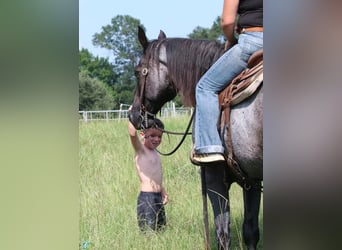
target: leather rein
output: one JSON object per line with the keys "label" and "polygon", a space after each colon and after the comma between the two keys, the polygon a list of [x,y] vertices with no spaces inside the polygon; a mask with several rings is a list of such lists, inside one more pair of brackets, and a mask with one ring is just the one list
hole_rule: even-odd
{"label": "leather rein", "polygon": [[[140,94],[140,99],[141,103],[140,108],[141,125],[142,129],[144,129],[148,127],[148,119],[152,119],[153,120],[157,117],[155,116],[157,115],[147,111],[143,103],[144,103],[145,91],[145,87],[147,80],[148,71],[147,67],[143,67],[141,71],[142,76],[145,78],[143,82],[142,90]],[[186,129],[184,133],[178,132],[174,132],[162,129],[161,130],[163,133],[177,135],[183,135],[183,137],[182,138],[178,144],[173,150],[168,153],[163,153],[158,150],[156,151],[160,154],[164,156],[169,156],[176,152],[182,144],[184,141],[187,135],[191,135],[192,134],[189,130],[193,120],[194,114],[196,112],[193,112],[190,119]],[[166,63],[161,61],[161,63],[166,64]]]}
{"label": "leather rein", "polygon": [[190,119],[186,129],[184,133],[173,132],[165,130],[161,130],[164,132],[168,134],[168,135],[170,134],[179,135],[183,135],[182,138],[178,144],[173,150],[168,153],[163,153],[158,150],[156,151],[160,154],[164,156],[169,156],[176,152],[182,144],[184,141],[187,135],[191,135],[192,134],[189,130],[193,120],[194,114],[196,112],[193,112]]}

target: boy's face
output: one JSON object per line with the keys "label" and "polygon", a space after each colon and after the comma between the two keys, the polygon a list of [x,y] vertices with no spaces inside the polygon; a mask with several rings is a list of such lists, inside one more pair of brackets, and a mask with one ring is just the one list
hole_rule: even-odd
{"label": "boy's face", "polygon": [[162,140],[162,136],[163,132],[161,130],[154,128],[148,128],[150,129],[146,129],[144,133],[142,134],[144,138],[144,145],[150,149],[154,149],[158,147],[160,144]]}

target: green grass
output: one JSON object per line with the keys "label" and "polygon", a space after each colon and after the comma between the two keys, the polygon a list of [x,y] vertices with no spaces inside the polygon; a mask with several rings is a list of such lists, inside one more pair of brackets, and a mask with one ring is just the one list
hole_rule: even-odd
{"label": "green grass", "polygon": [[[136,172],[133,159],[133,152],[127,131],[127,121],[113,121],[109,122],[98,122],[80,123],[79,130],[80,193],[80,249],[88,249],[109,250],[118,249],[122,250],[131,249],[147,250],[156,249],[204,249],[204,229],[199,168],[191,164],[189,160],[189,153],[191,146],[191,136],[187,137],[184,143],[172,157],[162,156],[164,176],[164,184],[169,196],[169,202],[166,206],[167,226],[166,230],[160,233],[149,232],[146,236],[140,233],[137,225],[136,214],[136,201],[139,191],[139,181]],[[242,222],[243,205],[241,189],[234,183],[230,191],[231,199],[231,221],[232,242],[231,249],[243,249],[241,226]],[[185,130],[189,117],[163,119],[166,129],[180,132]],[[170,152],[178,143],[182,136],[164,135],[162,145],[158,148],[162,152]],[[213,218],[211,206],[208,199],[211,248],[215,249]],[[262,221],[263,215],[261,206],[260,220],[261,232],[261,238],[259,244],[259,250],[263,247],[262,234]]]}

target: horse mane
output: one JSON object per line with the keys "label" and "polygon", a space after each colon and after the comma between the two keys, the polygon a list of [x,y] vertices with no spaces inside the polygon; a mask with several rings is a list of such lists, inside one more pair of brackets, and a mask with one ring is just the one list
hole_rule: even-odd
{"label": "horse mane", "polygon": [[219,43],[216,41],[193,39],[179,38],[169,38],[161,41],[166,46],[167,60],[167,64],[170,79],[176,87],[177,92],[181,94],[182,102],[185,106],[195,106],[196,103],[195,98],[195,86],[202,76],[210,67],[224,52],[224,45]]}

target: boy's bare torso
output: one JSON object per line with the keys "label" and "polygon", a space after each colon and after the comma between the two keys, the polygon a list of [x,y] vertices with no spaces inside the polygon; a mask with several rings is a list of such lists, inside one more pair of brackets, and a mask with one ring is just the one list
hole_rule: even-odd
{"label": "boy's bare torso", "polygon": [[160,157],[156,150],[144,147],[144,151],[143,156],[139,154],[135,156],[136,167],[140,181],[140,190],[144,192],[162,192],[162,169]]}

